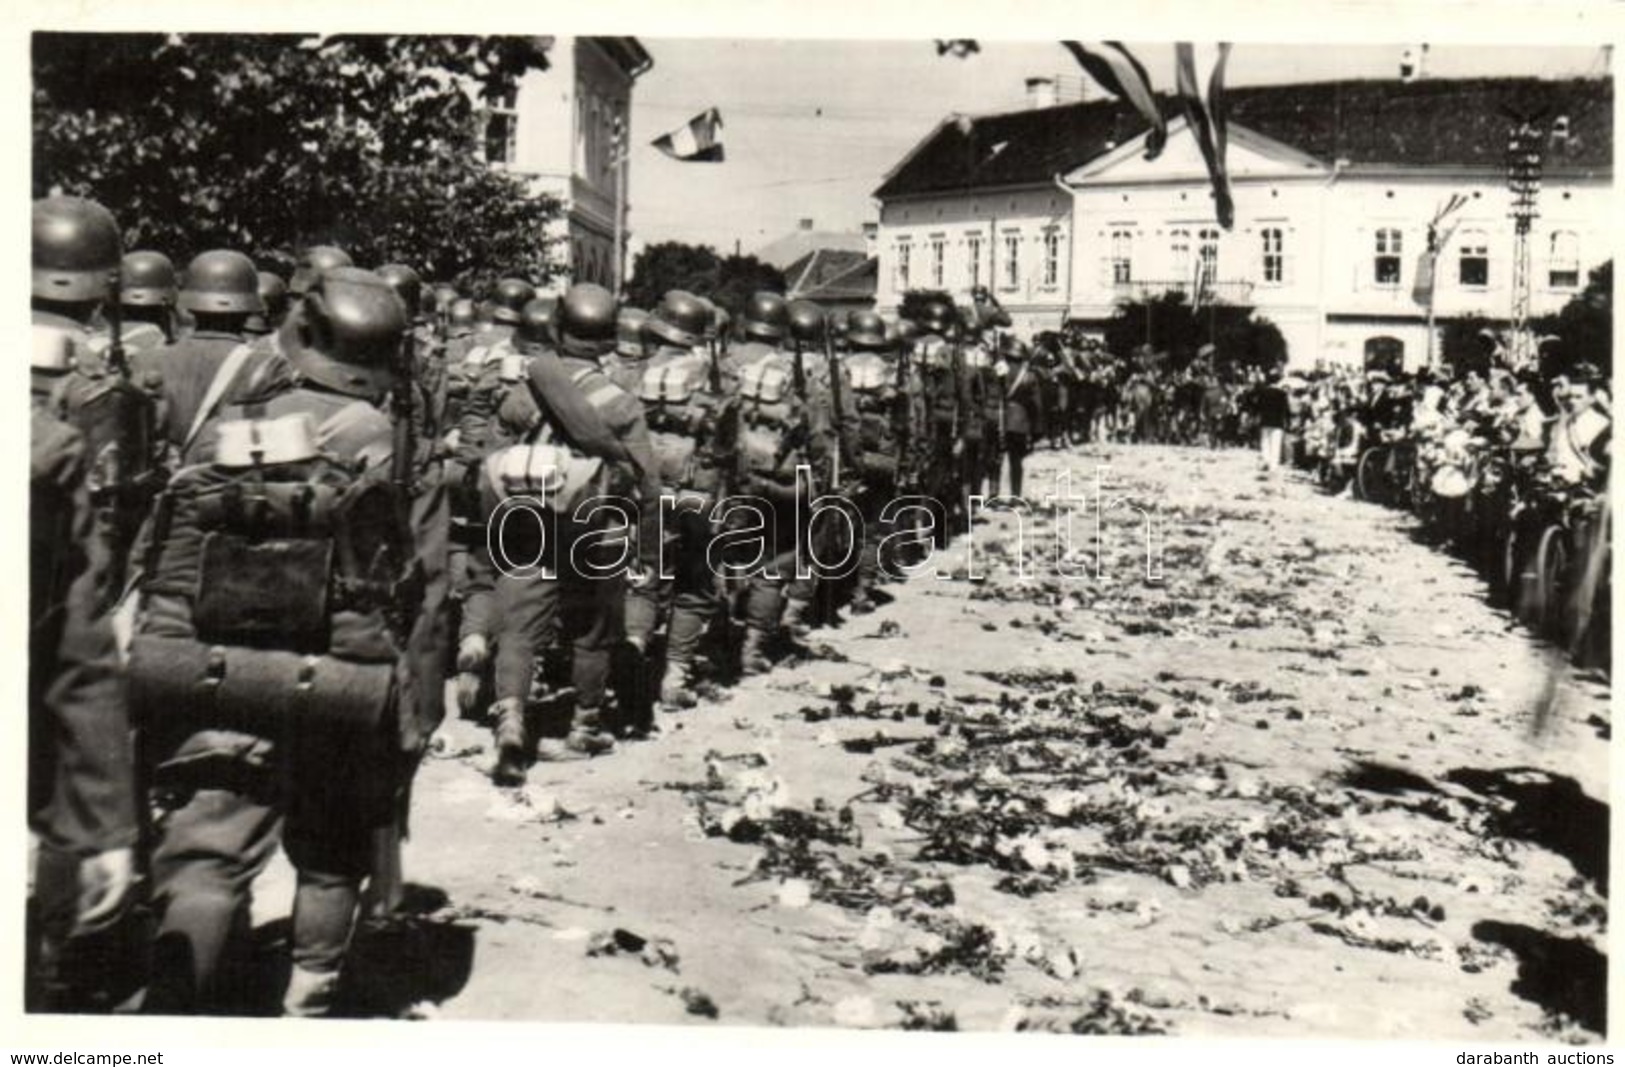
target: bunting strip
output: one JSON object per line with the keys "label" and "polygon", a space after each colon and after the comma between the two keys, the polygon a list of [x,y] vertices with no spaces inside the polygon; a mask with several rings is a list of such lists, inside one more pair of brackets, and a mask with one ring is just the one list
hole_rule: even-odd
{"label": "bunting strip", "polygon": [[651,145],[670,157],[685,162],[724,162],[724,148],[718,133],[723,124],[719,109],[712,107],[689,121],[685,126],[667,133],[652,141]]}
{"label": "bunting strip", "polygon": [[1194,44],[1183,42],[1176,45],[1176,76],[1178,92],[1187,121],[1204,157],[1212,184],[1217,218],[1223,229],[1232,230],[1234,222],[1234,206],[1225,162],[1227,143],[1224,91],[1224,72],[1230,49],[1230,43],[1219,43],[1209,52],[1205,47],[1200,59]]}
{"label": "bunting strip", "polygon": [[1095,82],[1112,95],[1131,104],[1152,128],[1146,139],[1145,159],[1154,160],[1161,154],[1167,138],[1166,122],[1145,68],[1120,42],[1110,41],[1087,45],[1077,40],[1062,40],[1062,44],[1073,56]]}

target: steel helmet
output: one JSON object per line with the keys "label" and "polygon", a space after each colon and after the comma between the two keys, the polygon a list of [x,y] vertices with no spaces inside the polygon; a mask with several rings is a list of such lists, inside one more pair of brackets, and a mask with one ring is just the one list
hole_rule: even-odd
{"label": "steel helmet", "polygon": [[820,305],[808,300],[795,300],[788,305],[789,328],[793,338],[804,343],[817,343],[823,340],[826,323],[825,315]]}
{"label": "steel helmet", "polygon": [[715,339],[718,318],[716,305],[708,297],[698,295],[697,299],[703,309],[705,318],[703,328],[700,332],[702,340],[709,341]]}
{"label": "steel helmet", "polygon": [[492,300],[492,319],[496,322],[511,325],[519,325],[524,306],[536,296],[534,288],[526,281],[516,278],[504,278],[497,283]]}
{"label": "steel helmet", "polygon": [[353,261],[348,254],[335,246],[317,245],[308,248],[304,251],[290,281],[289,288],[294,295],[303,295],[312,288],[317,277],[325,271],[353,266]]}
{"label": "steel helmet", "polygon": [[642,326],[649,317],[647,312],[635,307],[623,307],[618,313],[616,351],[623,356],[637,358],[643,356]]}
{"label": "steel helmet", "polygon": [[885,322],[879,314],[871,311],[855,311],[847,318],[848,342],[855,350],[880,351],[888,350],[895,346],[896,338],[888,333]]}
{"label": "steel helmet", "polygon": [[781,295],[766,291],[758,291],[750,297],[741,313],[741,331],[746,338],[773,343],[782,341],[788,326],[788,304]]}
{"label": "steel helmet", "polygon": [[898,320],[892,328],[898,343],[904,346],[912,344],[920,333],[918,324],[907,318]]}
{"label": "steel helmet", "polygon": [[917,322],[925,329],[931,332],[945,335],[949,333],[958,322],[959,317],[953,303],[946,298],[936,297],[926,301],[919,312]]}
{"label": "steel helmet", "polygon": [[188,266],[185,279],[178,301],[180,307],[194,313],[241,314],[261,313],[266,309],[259,292],[260,278],[251,259],[242,253],[230,250],[210,250],[196,256]]}
{"label": "steel helmet", "polygon": [[109,291],[113,272],[119,270],[122,251],[120,232],[111,212],[97,202],[75,197],[52,197],[34,202],[32,213],[32,296],[66,302],[101,301]]}
{"label": "steel helmet", "polygon": [[375,273],[349,266],[322,272],[282,330],[281,346],[296,370],[304,377],[337,392],[377,402],[393,386],[401,344],[409,324],[407,312],[389,284]]}
{"label": "steel helmet", "polygon": [[405,264],[391,263],[378,268],[376,272],[398,295],[410,314],[414,315],[419,312],[422,289],[422,281],[417,272]]}
{"label": "steel helmet", "polygon": [[693,348],[702,342],[710,316],[701,298],[682,290],[671,290],[664,295],[654,311],[644,323],[643,330],[660,341],[683,348]]}
{"label": "steel helmet", "polygon": [[288,286],[278,274],[261,270],[258,274],[258,291],[266,314],[279,317],[286,309],[288,298]]}
{"label": "steel helmet", "polygon": [[435,285],[433,291],[437,313],[448,314],[452,306],[459,298],[459,294],[456,288],[448,284]]}
{"label": "steel helmet", "polygon": [[516,334],[518,340],[525,344],[546,346],[554,343],[554,326],[558,304],[557,298],[549,295],[534,298],[524,305]]}
{"label": "steel helmet", "polygon": [[148,250],[137,250],[124,255],[120,269],[120,304],[134,307],[169,307],[175,303],[177,293],[176,272],[172,261],[162,253]]}
{"label": "steel helmet", "polygon": [[470,329],[474,326],[477,317],[475,303],[471,298],[459,297],[452,302],[447,312],[448,322],[451,327]]}
{"label": "steel helmet", "polygon": [[844,338],[847,334],[849,326],[847,314],[839,310],[833,310],[827,313],[827,329],[838,339]]}
{"label": "steel helmet", "polygon": [[570,287],[559,306],[557,316],[557,332],[561,338],[597,342],[614,342],[618,336],[619,313],[614,295],[602,286],[590,283],[579,283]]}

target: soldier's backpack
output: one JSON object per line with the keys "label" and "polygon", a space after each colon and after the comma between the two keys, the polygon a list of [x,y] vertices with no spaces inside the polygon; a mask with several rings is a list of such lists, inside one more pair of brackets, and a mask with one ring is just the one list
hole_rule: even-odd
{"label": "soldier's backpack", "polygon": [[213,461],[180,469],[160,496],[147,535],[140,607],[129,659],[130,697],[139,718],[155,738],[185,736],[198,729],[229,729],[274,738],[313,731],[323,736],[376,736],[401,685],[402,655],[421,588],[401,500],[383,462],[366,468],[323,450],[322,442],[351,435],[376,438],[381,413],[358,401],[318,425],[311,413],[221,420]]}
{"label": "soldier's backpack", "polygon": [[738,445],[742,470],[749,476],[788,486],[794,485],[797,464],[807,462],[800,406],[794,393],[794,368],[785,358],[767,358],[747,365],[739,370],[739,422]]}
{"label": "soldier's backpack", "polygon": [[645,368],[639,384],[639,398],[643,405],[662,489],[672,492],[689,490],[706,497],[716,492],[714,478],[709,478],[700,451],[716,430],[715,400],[709,396],[709,369],[704,358],[695,357],[676,359]]}
{"label": "soldier's backpack", "polygon": [[505,373],[506,357],[514,353],[505,341],[488,346],[475,346],[462,362],[448,369],[448,389],[457,399],[458,416],[454,425],[457,432],[457,444],[453,454],[456,459],[470,466],[476,465],[496,441],[500,428],[498,410],[512,382]]}
{"label": "soldier's backpack", "polygon": [[874,353],[857,353],[847,358],[845,365],[851,385],[853,402],[858,414],[858,443],[861,453],[858,459],[867,475],[888,479],[896,474],[898,463],[896,366]]}

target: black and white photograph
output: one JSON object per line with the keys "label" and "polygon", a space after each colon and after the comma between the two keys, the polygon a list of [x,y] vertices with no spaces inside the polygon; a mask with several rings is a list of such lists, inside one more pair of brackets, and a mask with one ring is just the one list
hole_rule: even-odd
{"label": "black and white photograph", "polygon": [[978,1032],[1184,1040],[1411,1042],[1570,1054],[1608,1042],[1610,828],[1614,68],[1609,37],[1258,42],[1259,26],[1149,21],[1134,40],[1080,40],[1090,19],[959,38],[922,8],[910,36],[875,37],[813,13],[773,34],[533,33],[545,10],[439,33],[392,25],[382,4],[364,33],[315,19],[253,31],[40,18],[28,29],[32,348],[28,565],[26,864],[10,922],[23,1021],[75,1019],[155,1048],[199,1018],[301,1023],[305,1041],[365,1020],[401,1044],[441,1023],[596,1024],[706,1028]]}

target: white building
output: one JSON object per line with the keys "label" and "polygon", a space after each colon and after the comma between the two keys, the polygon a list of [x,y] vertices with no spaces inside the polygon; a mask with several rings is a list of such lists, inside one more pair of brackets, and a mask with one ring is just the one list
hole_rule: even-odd
{"label": "white building", "polygon": [[[509,97],[488,108],[483,146],[488,163],[531,178],[535,192],[559,197],[565,209],[546,237],[554,239],[553,256],[563,271],[556,279],[561,286],[575,280],[613,286],[617,261],[615,254],[616,202],[620,202],[621,263],[626,265],[628,164],[622,151],[617,165],[615,148],[631,137],[630,104],[635,80],[653,66],[652,58],[635,37],[559,37],[549,51],[549,69],[526,71]],[[616,196],[617,169],[621,193]]]}
{"label": "white building", "polygon": [[907,289],[944,288],[961,297],[981,278],[1010,309],[1019,330],[1054,329],[1066,320],[1099,326],[1121,302],[1177,289],[1252,308],[1281,328],[1295,366],[1396,353],[1412,368],[1428,358],[1428,293],[1418,282],[1432,216],[1453,193],[1467,201],[1446,223],[1432,298],[1437,320],[1473,314],[1504,321],[1511,311],[1514,239],[1504,165],[1508,122],[1499,109],[1546,107],[1545,179],[1531,236],[1531,314],[1553,313],[1584,286],[1587,272],[1609,258],[1613,243],[1611,207],[1612,86],[1609,80],[1476,79],[1443,81],[1367,81],[1234,89],[1230,95],[1228,166],[1237,213],[1231,232],[1217,226],[1205,164],[1182,119],[1171,122],[1169,142],[1157,160],[1144,160],[1144,125],[1120,103],[1105,101],[945,122],[895,169],[881,188],[880,306],[891,311]]}

